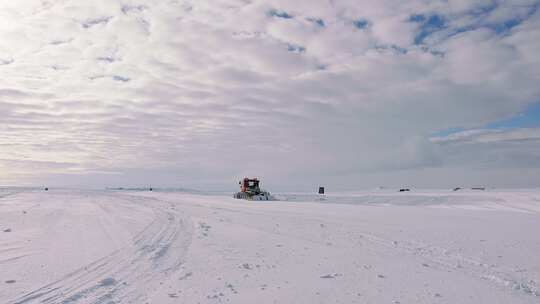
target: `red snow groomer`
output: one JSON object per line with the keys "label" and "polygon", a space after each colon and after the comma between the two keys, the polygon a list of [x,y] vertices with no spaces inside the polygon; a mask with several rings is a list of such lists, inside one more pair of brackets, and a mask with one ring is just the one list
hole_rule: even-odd
{"label": "red snow groomer", "polygon": [[268,201],[273,199],[269,192],[262,190],[259,185],[260,181],[256,178],[248,178],[246,177],[239,182],[240,188],[240,192],[237,192],[233,197],[237,199],[256,200],[260,200],[259,201],[263,200]]}

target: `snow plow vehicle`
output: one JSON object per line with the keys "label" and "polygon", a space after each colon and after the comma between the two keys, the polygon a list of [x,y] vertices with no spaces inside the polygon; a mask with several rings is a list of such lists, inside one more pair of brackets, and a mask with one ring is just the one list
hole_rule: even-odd
{"label": "snow plow vehicle", "polygon": [[265,191],[260,188],[260,181],[256,178],[248,178],[246,177],[239,182],[240,188],[240,192],[237,192],[234,196],[234,198],[239,199],[252,200],[261,201],[265,201],[274,200],[274,199],[269,192]]}

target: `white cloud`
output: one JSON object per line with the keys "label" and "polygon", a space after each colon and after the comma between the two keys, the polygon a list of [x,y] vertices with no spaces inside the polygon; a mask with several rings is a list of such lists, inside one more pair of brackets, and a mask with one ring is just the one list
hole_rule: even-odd
{"label": "white cloud", "polygon": [[[244,174],[264,176],[276,185],[288,185],[287,179],[307,175],[305,185],[327,180],[338,183],[340,176],[356,176],[345,184],[348,188],[371,184],[366,174],[394,175],[396,171],[436,168],[442,184],[454,182],[455,175],[444,176],[444,171],[468,166],[486,143],[477,139],[459,147],[473,152],[454,157],[444,140],[430,140],[433,133],[453,127],[474,128],[515,115],[540,98],[539,50],[540,20],[538,13],[529,14],[537,1],[523,1],[500,5],[485,15],[470,12],[489,6],[491,1],[409,1],[398,5],[393,1],[192,1],[22,1],[0,3],[0,157],[4,172],[0,182],[14,179],[30,183],[42,178],[61,183],[97,184],[158,182],[168,184],[208,181],[222,185]],[[447,20],[446,28],[426,38],[426,45],[414,45],[414,38],[421,30],[420,25],[408,21],[412,14],[439,14]],[[539,165],[535,145],[514,143],[499,151],[506,155],[521,154],[533,166]],[[505,34],[497,33],[490,25],[513,17],[525,20]],[[494,168],[520,168],[504,156],[488,164]],[[286,18],[269,15],[270,10],[280,10]],[[359,19],[368,23],[363,29],[354,25]],[[456,35],[455,30],[466,26],[470,28]]]}

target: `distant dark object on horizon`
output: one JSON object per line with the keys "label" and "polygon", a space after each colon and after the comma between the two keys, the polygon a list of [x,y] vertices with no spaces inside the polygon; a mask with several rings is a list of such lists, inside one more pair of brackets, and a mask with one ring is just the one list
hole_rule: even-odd
{"label": "distant dark object on horizon", "polygon": [[149,191],[153,191],[153,188],[151,187],[150,186]]}
{"label": "distant dark object on horizon", "polygon": [[45,187],[44,190],[47,191],[50,189],[47,187]]}
{"label": "distant dark object on horizon", "polygon": [[462,189],[461,187],[457,187],[452,190],[454,191],[458,191]]}
{"label": "distant dark object on horizon", "polygon": [[408,192],[411,190],[407,188],[403,188],[398,191],[400,192]]}
{"label": "distant dark object on horizon", "polygon": [[318,194],[325,194],[325,188],[323,187],[319,187]]}
{"label": "distant dark object on horizon", "polygon": [[474,187],[470,189],[475,190],[480,190],[484,191],[485,189],[485,187]]}

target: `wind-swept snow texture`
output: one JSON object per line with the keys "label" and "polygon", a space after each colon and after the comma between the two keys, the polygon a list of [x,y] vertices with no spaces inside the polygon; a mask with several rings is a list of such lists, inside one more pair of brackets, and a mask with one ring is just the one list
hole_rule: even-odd
{"label": "wind-swept snow texture", "polygon": [[282,201],[252,202],[227,197],[168,192],[137,192],[54,190],[49,191],[0,189],[0,302],[9,304],[36,303],[312,303],[540,303],[540,190],[461,192],[440,191],[395,193],[377,191],[319,197],[312,195],[280,195]]}

